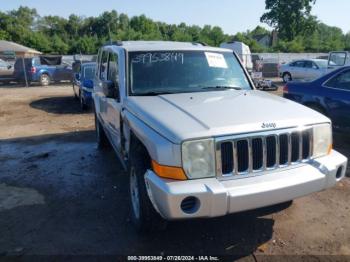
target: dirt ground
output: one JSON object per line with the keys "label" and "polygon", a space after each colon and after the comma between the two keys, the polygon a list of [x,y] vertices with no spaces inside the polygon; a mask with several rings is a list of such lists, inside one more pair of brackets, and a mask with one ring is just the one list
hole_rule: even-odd
{"label": "dirt ground", "polygon": [[[170,223],[167,231],[147,236],[138,236],[132,226],[129,218],[128,179],[112,151],[99,151],[96,147],[94,133],[93,114],[81,111],[70,86],[53,86],[48,88],[34,87],[26,88],[4,87],[0,88],[0,257],[7,255],[141,255],[149,254],[156,255],[233,255],[248,261],[264,260],[264,255],[350,255],[350,179],[346,178],[334,188],[296,200],[291,206],[280,206],[253,211],[210,220],[199,220]],[[350,157],[350,144],[336,138],[336,149]]]}

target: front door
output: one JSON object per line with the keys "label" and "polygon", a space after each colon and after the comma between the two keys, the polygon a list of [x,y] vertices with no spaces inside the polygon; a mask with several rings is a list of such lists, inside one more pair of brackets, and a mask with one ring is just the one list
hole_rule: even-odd
{"label": "front door", "polygon": [[119,78],[119,67],[118,56],[115,52],[110,52],[108,62],[108,67],[107,80],[112,81],[114,85],[116,97],[112,98],[106,98],[107,106],[106,116],[106,120],[108,123],[107,127],[109,130],[111,141],[119,154],[121,151],[121,144],[120,121],[121,105],[120,101]]}

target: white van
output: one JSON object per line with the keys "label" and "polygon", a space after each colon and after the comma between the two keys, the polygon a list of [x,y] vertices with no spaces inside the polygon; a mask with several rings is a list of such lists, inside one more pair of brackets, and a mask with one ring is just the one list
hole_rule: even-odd
{"label": "white van", "polygon": [[234,41],[232,42],[226,42],[221,44],[220,47],[233,50],[239,57],[241,61],[248,71],[249,72],[251,73],[253,70],[253,66],[251,52],[249,46],[241,42]]}

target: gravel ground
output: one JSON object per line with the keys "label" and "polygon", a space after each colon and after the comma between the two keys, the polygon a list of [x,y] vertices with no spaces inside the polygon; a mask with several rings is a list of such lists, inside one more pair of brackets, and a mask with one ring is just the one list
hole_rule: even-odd
{"label": "gravel ground", "polygon": [[[48,88],[35,87],[25,88],[6,87],[0,88],[0,257],[6,255],[101,255],[188,254],[233,255],[248,261],[263,259],[265,254],[284,255],[350,255],[350,225],[349,221],[350,207],[350,179],[346,178],[334,188],[296,200],[291,206],[282,205],[215,219],[178,222],[171,223],[166,231],[148,236],[140,236],[136,234],[129,220],[128,180],[113,152],[97,150],[94,138],[93,114],[81,112],[78,101],[74,100],[71,86],[53,86]],[[350,157],[349,142],[336,137],[336,149]]]}

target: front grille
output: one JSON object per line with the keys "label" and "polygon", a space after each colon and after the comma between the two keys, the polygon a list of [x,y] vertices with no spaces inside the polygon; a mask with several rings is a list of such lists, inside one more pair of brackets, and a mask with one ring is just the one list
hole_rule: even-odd
{"label": "front grille", "polygon": [[258,135],[254,134],[243,137],[242,136],[229,138],[223,138],[216,141],[218,158],[217,164],[218,175],[224,176],[243,175],[274,169],[287,166],[304,161],[309,159],[311,155],[312,143],[312,128],[308,128],[300,131],[292,130],[285,130],[277,131],[273,134],[269,133],[263,133]]}

